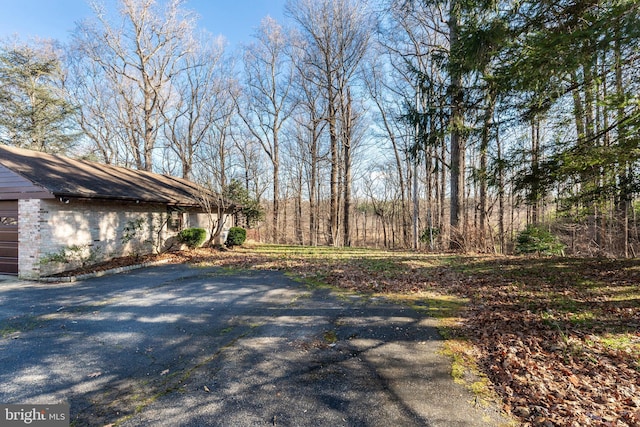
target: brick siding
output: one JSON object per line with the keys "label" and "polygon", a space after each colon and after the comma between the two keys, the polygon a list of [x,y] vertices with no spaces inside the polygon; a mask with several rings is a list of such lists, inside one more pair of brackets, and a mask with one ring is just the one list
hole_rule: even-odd
{"label": "brick siding", "polygon": [[41,199],[24,199],[18,201],[18,269],[20,277],[29,278],[38,278],[40,274],[39,269],[40,245],[41,239],[40,226],[41,228],[40,215]]}
{"label": "brick siding", "polygon": [[[83,263],[90,264],[117,257],[137,254],[142,255],[166,250],[177,244],[176,234],[180,230],[175,228],[165,205],[127,203],[123,202],[104,202],[72,200],[67,204],[55,199],[19,200],[19,275],[24,278],[36,278],[77,268]],[[199,226],[209,231],[210,227],[207,214],[180,213],[182,227]],[[58,262],[51,256],[64,254],[70,262]]]}

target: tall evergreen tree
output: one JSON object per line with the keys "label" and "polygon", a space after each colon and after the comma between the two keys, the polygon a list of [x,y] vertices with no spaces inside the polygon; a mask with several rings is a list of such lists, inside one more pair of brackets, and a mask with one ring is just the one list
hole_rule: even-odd
{"label": "tall evergreen tree", "polygon": [[[627,243],[629,199],[639,190],[633,171],[638,165],[637,138],[627,131],[638,124],[637,98],[638,78],[636,71],[639,62],[633,53],[640,39],[639,6],[635,1],[590,0],[581,2],[567,1],[529,1],[514,3],[508,14],[512,36],[510,44],[502,53],[497,75],[515,101],[510,105],[518,118],[531,126],[531,147],[530,166],[519,178],[533,214],[537,213],[539,200],[553,188],[557,189],[558,207],[574,221],[588,220],[591,239],[601,251],[610,251],[614,234],[623,228],[615,223],[625,222],[624,238]],[[537,129],[544,117],[557,125],[547,142],[546,156]],[[617,218],[616,209],[622,210],[622,219]],[[540,218],[532,215],[533,222]],[[566,117],[562,122],[558,115]]]}
{"label": "tall evergreen tree", "polygon": [[51,43],[43,43],[40,48],[23,43],[6,43],[0,47],[0,143],[52,153],[65,153],[79,137],[74,119],[75,109],[65,98],[62,86],[64,76],[60,61]]}

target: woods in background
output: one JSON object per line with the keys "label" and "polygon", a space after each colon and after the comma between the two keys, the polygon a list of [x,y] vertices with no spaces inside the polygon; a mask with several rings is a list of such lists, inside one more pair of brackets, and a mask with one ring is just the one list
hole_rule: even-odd
{"label": "woods in background", "polygon": [[93,17],[79,24],[68,44],[5,41],[0,49],[0,139],[1,143],[86,157],[102,162],[187,177],[222,193],[230,186],[241,184],[248,195],[268,210],[255,235],[266,241],[335,246],[366,245],[495,253],[513,253],[519,233],[533,225],[561,238],[567,254],[635,256],[640,244],[637,216],[640,172],[638,168],[640,6],[633,0],[588,1],[334,0],[288,0],[285,23],[266,17],[251,43],[231,53],[222,40],[198,29],[196,16],[178,1],[120,0],[114,8],[96,3]]}

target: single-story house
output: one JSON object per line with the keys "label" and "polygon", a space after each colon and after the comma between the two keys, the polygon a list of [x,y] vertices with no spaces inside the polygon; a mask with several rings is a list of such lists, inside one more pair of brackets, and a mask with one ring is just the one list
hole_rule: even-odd
{"label": "single-story house", "polygon": [[[0,145],[0,274],[12,274],[29,280],[121,256],[146,254],[165,250],[175,239],[178,232],[187,227],[201,227],[209,232],[219,219],[226,223],[228,214],[218,215],[219,199],[201,187],[185,179],[119,167]],[[203,197],[208,197],[210,208],[204,209]],[[225,224],[225,230],[232,224]]]}

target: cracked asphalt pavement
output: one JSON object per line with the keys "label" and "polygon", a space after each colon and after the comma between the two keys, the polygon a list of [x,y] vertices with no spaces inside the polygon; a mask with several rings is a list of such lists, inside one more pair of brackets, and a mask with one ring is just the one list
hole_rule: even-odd
{"label": "cracked asphalt pavement", "polygon": [[479,405],[463,386],[452,382],[450,361],[438,351],[443,346],[433,320],[409,308],[378,299],[305,286],[276,271],[231,272],[216,268],[201,268],[185,265],[164,265],[72,283],[37,283],[4,278],[0,283],[0,403],[70,403],[72,426],[304,426],[497,426],[504,422],[495,408]]}

